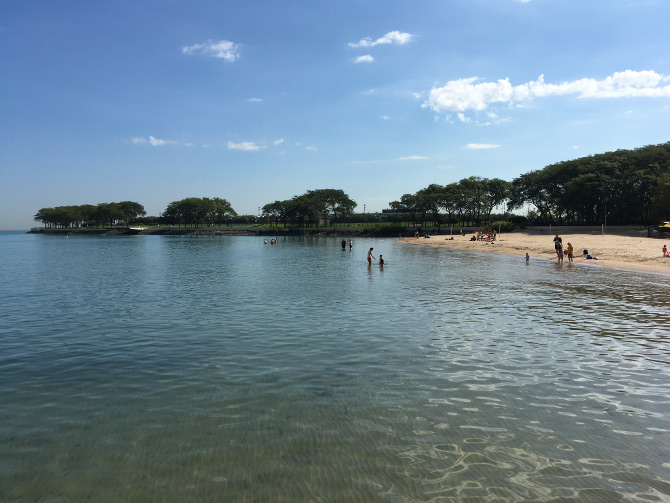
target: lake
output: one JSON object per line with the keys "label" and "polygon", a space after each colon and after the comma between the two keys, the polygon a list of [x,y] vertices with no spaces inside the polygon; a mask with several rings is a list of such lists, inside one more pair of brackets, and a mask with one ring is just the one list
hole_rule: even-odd
{"label": "lake", "polygon": [[[339,237],[278,237],[278,245],[264,245],[262,237],[190,237],[168,236],[67,237],[0,232],[0,501],[87,501],[384,502],[447,501],[670,501],[670,275],[634,272],[537,259],[443,249],[397,243],[392,239],[355,239],[353,249],[341,250]],[[370,246],[388,262],[384,268],[365,264]]]}

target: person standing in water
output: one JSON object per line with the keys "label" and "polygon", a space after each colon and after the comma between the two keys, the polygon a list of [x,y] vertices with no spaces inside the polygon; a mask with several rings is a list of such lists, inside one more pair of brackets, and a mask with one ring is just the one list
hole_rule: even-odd
{"label": "person standing in water", "polygon": [[342,250],[345,250],[346,248],[346,240],[344,239],[342,239],[341,244]]}
{"label": "person standing in water", "polygon": [[379,262],[379,266],[382,267],[384,266],[384,261],[381,254],[380,253]]}
{"label": "person standing in water", "polygon": [[353,245],[353,240],[350,239],[349,242],[349,249],[351,252]]}
{"label": "person standing in water", "polygon": [[371,266],[372,260],[373,259],[377,260],[376,259],[372,254],[373,248],[371,247],[368,252],[367,256],[368,266]]}

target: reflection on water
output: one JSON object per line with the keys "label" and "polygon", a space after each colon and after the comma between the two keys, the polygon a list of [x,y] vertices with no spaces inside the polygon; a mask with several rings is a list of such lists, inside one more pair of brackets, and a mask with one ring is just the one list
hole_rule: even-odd
{"label": "reflection on water", "polygon": [[[353,250],[342,251],[336,238],[279,238],[278,246],[263,245],[263,238],[63,238],[14,234],[0,237],[0,313],[3,348],[0,358],[0,501],[116,501],[670,501],[669,338],[670,277],[534,260],[527,267],[524,258],[409,246],[382,239],[356,240]],[[367,268],[365,258],[370,245],[387,260],[388,266]]]}

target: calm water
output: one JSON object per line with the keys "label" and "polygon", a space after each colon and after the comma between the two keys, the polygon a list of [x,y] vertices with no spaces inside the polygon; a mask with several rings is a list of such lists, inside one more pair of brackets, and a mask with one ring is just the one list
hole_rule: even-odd
{"label": "calm water", "polygon": [[[275,247],[256,237],[52,237],[0,232],[0,501],[241,501],[413,502],[418,501],[670,501],[670,275],[638,273],[535,259],[527,266],[523,258],[414,246],[381,239],[355,240],[353,251],[341,251],[339,238],[281,238]],[[370,245],[387,260],[388,266],[368,268],[364,258]]]}

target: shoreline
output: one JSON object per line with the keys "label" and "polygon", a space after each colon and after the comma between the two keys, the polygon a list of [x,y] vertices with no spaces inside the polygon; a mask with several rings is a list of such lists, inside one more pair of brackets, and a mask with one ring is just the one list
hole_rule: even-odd
{"label": "shoreline", "polygon": [[[592,231],[559,233],[565,250],[568,242],[572,243],[574,250],[574,263],[590,266],[598,266],[630,270],[670,274],[670,258],[663,257],[661,249],[665,243],[670,249],[670,240],[647,237],[647,230],[628,230],[604,235]],[[557,260],[553,245],[554,234],[540,234],[534,231],[517,231],[500,234],[494,242],[470,241],[472,233],[464,235],[439,235],[415,238],[400,238],[398,242],[464,250],[519,256],[519,260],[524,260],[525,254],[529,253],[531,262],[535,258]],[[584,248],[599,260],[584,260],[583,255]],[[566,255],[564,265],[569,263]]]}

